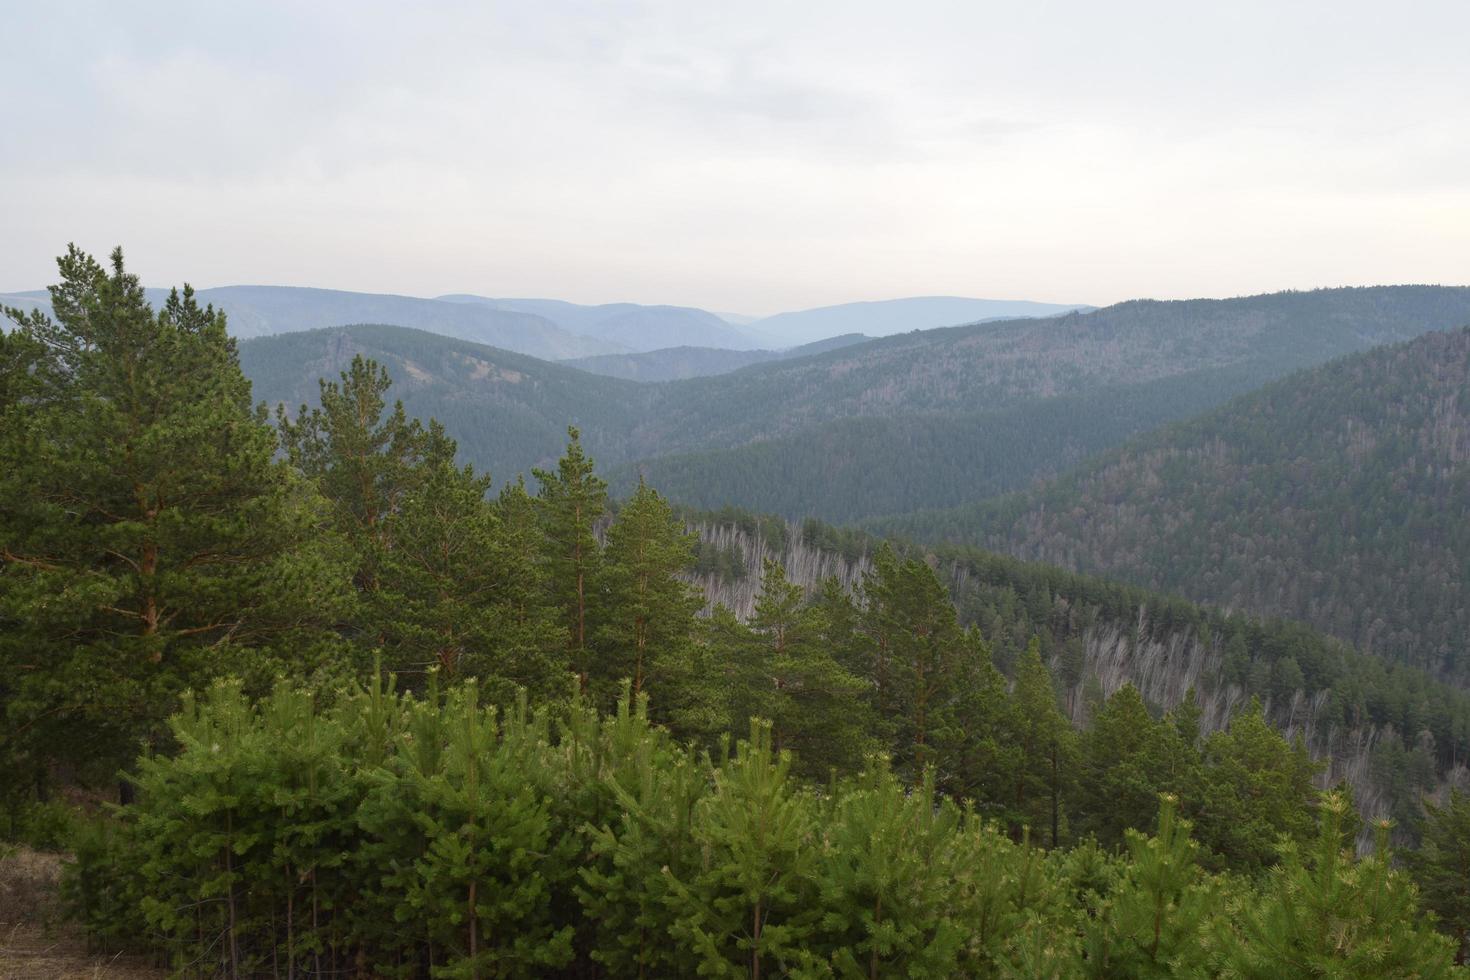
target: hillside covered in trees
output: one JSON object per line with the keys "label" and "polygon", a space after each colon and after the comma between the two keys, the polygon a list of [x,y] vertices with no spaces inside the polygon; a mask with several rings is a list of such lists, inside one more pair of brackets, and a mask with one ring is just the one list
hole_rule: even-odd
{"label": "hillside covered in trees", "polygon": [[1470,671],[1470,463],[1470,329],[1459,329],[1360,354],[1290,377],[1201,417],[1143,437],[1035,490],[993,502],[883,522],[880,527],[929,540],[966,541],[1030,558],[1106,575],[1225,606],[1306,621],[1378,655],[1418,666],[1463,683]]}
{"label": "hillside covered in trees", "polygon": [[[569,421],[581,426],[588,449],[609,469],[620,492],[631,489],[641,471],[679,500],[704,506],[734,504],[791,515],[846,520],[961,504],[1056,473],[1132,435],[1197,413],[1291,371],[1368,347],[1470,322],[1470,289],[1405,286],[1274,294],[1240,299],[1126,303],[1087,313],[916,332],[748,367],[723,375],[623,387],[503,352],[384,327],[358,327],[252,340],[242,346],[242,361],[259,397],[295,408],[360,352],[386,365],[411,414],[439,417],[470,459],[504,479],[555,459],[562,429]],[[492,432],[480,421],[491,407],[498,422]]]}
{"label": "hillside covered in trees", "polygon": [[[780,563],[762,561],[748,616],[706,602],[692,577],[751,578],[722,547],[699,545],[684,519],[647,484],[615,507],[574,429],[558,463],[501,490],[459,459],[445,428],[389,404],[390,377],[372,360],[356,356],[304,412],[274,422],[256,407],[221,316],[184,291],[153,312],[117,253],[109,269],[74,250],[62,259],[53,317],[23,314],[0,342],[0,690],[3,799],[12,836],[55,825],[54,790],[101,792],[122,772],[121,806],[69,831],[71,909],[99,944],[218,974],[517,976],[655,975],[1220,976],[1449,974],[1470,922],[1452,887],[1463,796],[1428,811],[1413,876],[1393,866],[1386,823],[1366,857],[1352,849],[1362,817],[1346,794],[1319,794],[1322,766],[1251,698],[1216,719],[1188,692],[1167,712],[1128,682],[1089,700],[1081,729],[1057,678],[1087,658],[1087,621],[1128,621],[1138,608],[1218,645],[1252,686],[1259,656],[1269,682],[1296,693],[1274,664],[1296,658],[1306,692],[1350,690],[1356,660],[1327,641],[981,555],[963,559],[985,589],[951,591],[962,565],[809,526],[802,542],[861,562],[860,575],[803,589]],[[1453,742],[1464,699],[1407,670],[1342,713],[1419,693],[1402,730],[1446,722]],[[1130,648],[1149,658],[1141,614]]]}
{"label": "hillside covered in trees", "polygon": [[680,346],[638,353],[601,355],[567,359],[560,363],[596,374],[636,381],[657,382],[724,374],[750,365],[820,353],[865,342],[871,338],[858,334],[845,334],[782,350],[736,350],[689,346]]}

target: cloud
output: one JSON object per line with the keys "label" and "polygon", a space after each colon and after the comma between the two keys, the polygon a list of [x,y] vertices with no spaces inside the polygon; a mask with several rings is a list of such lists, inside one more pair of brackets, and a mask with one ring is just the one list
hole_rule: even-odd
{"label": "cloud", "polygon": [[429,294],[463,290],[595,300],[626,298],[760,311],[914,292],[1099,302],[1139,295],[1202,295],[1341,282],[1463,278],[1470,265],[1466,108],[1470,71],[1458,48],[1470,25],[1468,6],[1424,1],[1399,10],[1365,2],[1188,6],[1166,3],[996,5],[932,2],[897,9],[881,3],[588,3],[293,4],[23,5],[7,17],[8,36],[23,39],[0,67],[0,109],[8,150],[0,155],[0,288],[32,288],[51,276],[50,258],[70,239],[101,251],[121,241],[158,282],[284,282]]}

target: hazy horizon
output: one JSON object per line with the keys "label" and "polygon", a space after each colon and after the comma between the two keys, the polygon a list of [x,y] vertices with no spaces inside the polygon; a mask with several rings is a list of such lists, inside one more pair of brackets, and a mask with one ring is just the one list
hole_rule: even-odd
{"label": "hazy horizon", "polygon": [[450,293],[681,305],[753,315],[907,296],[955,296],[1103,305],[1131,298],[1219,297],[1332,286],[1464,281],[1470,262],[1470,129],[1463,125],[1470,70],[1458,51],[1470,14],[1461,4],[1245,4],[1188,11],[1159,2],[1104,8],[1069,1],[1038,10],[924,4],[898,18],[887,5],[697,7],[676,4],[440,6],[427,10],[348,4],[157,7],[147,16],[102,3],[9,10],[13,54],[0,69],[0,103],[17,150],[0,158],[0,288],[25,291],[54,281],[53,259],[70,240],[100,256],[119,243],[149,285],[289,285],[430,297]]}

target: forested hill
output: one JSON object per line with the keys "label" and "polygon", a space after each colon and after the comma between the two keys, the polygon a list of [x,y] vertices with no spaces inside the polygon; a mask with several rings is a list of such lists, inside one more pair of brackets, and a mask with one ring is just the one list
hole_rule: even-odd
{"label": "forested hill", "polygon": [[[1173,711],[1193,693],[1202,732],[1219,730],[1254,697],[1262,701],[1266,718],[1291,737],[1299,736],[1326,765],[1318,779],[1323,787],[1350,781],[1365,817],[1392,817],[1403,832],[1414,833],[1422,794],[1446,784],[1463,785],[1470,777],[1463,764],[1470,755],[1470,695],[1417,669],[1387,663],[1302,624],[1229,613],[1124,584],[960,545],[926,549],[894,542],[902,552],[923,556],[945,580],[962,620],[982,629],[997,666],[1010,675],[1035,636],[1074,724],[1085,729],[1104,700],[1125,685],[1133,685],[1156,712]],[[799,524],[731,509],[718,513],[688,512],[685,517],[700,536],[699,559],[693,577],[711,603],[722,603],[745,619],[755,614],[765,560],[776,561],[792,582],[818,594],[828,579],[850,593],[859,591],[882,539],[809,521]]]}
{"label": "forested hill", "polygon": [[859,334],[846,334],[784,350],[743,350],[690,346],[680,346],[635,353],[598,355],[566,359],[562,363],[593,373],[636,381],[659,382],[722,374],[755,364],[822,353],[862,343],[872,338]]}
{"label": "forested hill", "polygon": [[1184,374],[1136,385],[1116,385],[1076,395],[1032,399],[1001,409],[956,414],[930,413],[838,419],[805,427],[791,434],[735,447],[646,458],[610,471],[614,490],[628,493],[641,477],[689,506],[714,509],[735,501],[756,510],[797,518],[808,516],[839,523],[927,508],[948,507],[1023,488],[1041,476],[1056,474],[1139,432],[1208,410],[1249,385],[1254,374],[1246,365]]}
{"label": "forested hill", "polygon": [[1470,287],[1399,286],[1290,292],[1227,300],[1131,301],[1088,313],[971,325],[902,334],[815,357],[754,367],[734,374],[671,384],[665,401],[669,408],[644,427],[665,450],[735,445],[836,418],[993,410],[1040,397],[1076,394],[1112,385],[1141,383],[1201,370],[1248,363],[1255,384],[1342,354],[1470,322]]}
{"label": "forested hill", "polygon": [[[116,252],[109,269],[72,247],[62,263],[56,318],[20,313],[0,339],[0,810],[0,834],[73,847],[68,910],[90,938],[224,976],[729,976],[1448,976],[1456,939],[1436,939],[1434,911],[1463,945],[1470,919],[1460,900],[1470,801],[1453,795],[1435,808],[1419,795],[1470,753],[1467,695],[1293,625],[1261,623],[978,552],[926,555],[809,524],[799,544],[847,576],[825,579],[822,561],[786,560],[791,575],[824,582],[810,594],[765,560],[747,621],[705,602],[689,575],[750,580],[756,555],[736,554],[738,528],[699,550],[686,522],[650,485],[615,502],[575,432],[555,465],[496,493],[435,421],[407,418],[381,365],[360,356],[301,413],[273,424],[257,412],[223,316],[184,292],[155,312]],[[654,390],[447,342],[408,353],[400,371],[567,398],[628,397]],[[1333,760],[1324,777],[1372,787],[1362,809],[1399,815],[1422,891],[1392,863],[1387,822],[1362,860],[1345,846],[1362,821],[1344,792],[1319,793],[1321,766],[1271,726],[1266,713]],[[296,357],[323,357],[322,345],[374,342],[371,331],[322,333]],[[97,800],[116,781],[118,806],[84,815],[63,800]]]}
{"label": "forested hill", "polygon": [[883,522],[885,529],[935,540],[965,541],[1226,606],[1301,619],[1383,657],[1421,666],[1463,683],[1470,675],[1470,329],[1460,329],[1357,355],[1291,377],[1194,420],[1151,434],[1033,491],[984,504]]}
{"label": "forested hill", "polygon": [[503,481],[556,458],[569,424],[581,426],[588,441],[600,446],[622,445],[651,406],[654,388],[592,374],[523,355],[421,331],[386,325],[358,325],[349,327],[292,333],[240,343],[241,370],[252,380],[255,397],[272,405],[283,403],[289,411],[318,401],[320,378],[335,380],[358,354],[375,359],[393,377],[393,396],[402,400],[410,417],[438,419],[459,442],[462,455]]}
{"label": "forested hill", "polygon": [[[241,362],[263,399],[296,402],[347,363],[356,344],[388,366],[411,413],[443,420],[469,460],[496,469],[499,476],[554,459],[567,422],[581,424],[589,451],[606,467],[635,462],[679,499],[845,519],[965,502],[1055,472],[1136,432],[1194,414],[1288,372],[1348,352],[1470,322],[1470,288],[1404,286],[1312,291],[1223,300],[1129,302],[1089,313],[915,332],[708,377],[650,385],[625,385],[491,351],[384,328],[350,328],[351,342],[328,341],[325,333],[257,339],[244,344]],[[450,350],[550,383],[500,384],[499,374],[433,366]],[[738,452],[656,464],[652,458],[739,448]],[[852,426],[830,441],[819,427],[839,422]],[[780,476],[751,484],[752,472]],[[850,420],[899,419],[889,426]],[[635,482],[630,468],[621,485]]]}

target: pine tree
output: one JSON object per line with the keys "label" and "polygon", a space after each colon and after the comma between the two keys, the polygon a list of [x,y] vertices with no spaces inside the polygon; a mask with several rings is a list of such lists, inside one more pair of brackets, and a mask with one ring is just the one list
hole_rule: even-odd
{"label": "pine tree", "polygon": [[571,877],[576,838],[557,835],[550,803],[526,777],[523,762],[496,729],[494,712],[480,709],[473,680],[451,693],[442,707],[433,701],[417,705],[408,729],[414,743],[398,754],[393,772],[379,774],[377,788],[362,810],[362,823],[377,837],[400,840],[407,846],[385,869],[384,888],[393,894],[396,918],[430,943],[432,975],[458,978],[539,976],[571,960],[573,928],[553,916],[554,888]]}
{"label": "pine tree", "polygon": [[1311,760],[1303,744],[1290,744],[1264,720],[1260,704],[1253,700],[1246,710],[1232,719],[1228,730],[1215,732],[1205,742],[1203,754],[1206,765],[1203,784],[1191,802],[1199,839],[1219,855],[1228,868],[1251,871],[1269,867],[1278,861],[1283,841],[1305,841],[1312,836],[1312,802],[1318,797],[1312,781],[1321,767]]}
{"label": "pine tree", "polygon": [[1127,829],[1146,827],[1157,813],[1160,793],[1171,793],[1176,799],[1197,786],[1200,764],[1198,752],[1184,742],[1173,722],[1156,721],[1149,713],[1139,692],[1131,685],[1124,685],[1105,702],[1082,741],[1079,802],[1087,815],[1080,829],[1094,833],[1105,846],[1123,843]]}
{"label": "pine tree", "polygon": [[319,529],[320,500],[274,459],[276,440],[262,413],[256,413],[222,314],[198,305],[190,288],[174,292],[155,314],[116,250],[108,270],[73,246],[58,262],[62,281],[51,290],[54,316],[8,310],[18,329],[5,343],[0,530],[4,546],[0,601],[0,670],[7,679],[4,743],[36,760],[66,758],[99,774],[111,774],[129,758],[138,737],[158,742],[180,691],[228,670],[264,682],[284,663],[296,674],[335,666],[336,647],[327,628],[343,612],[342,553]]}
{"label": "pine tree", "polygon": [[1041,659],[1039,643],[1034,637],[1017,665],[1013,694],[1013,717],[1017,720],[1012,737],[1019,756],[1013,805],[1015,818],[1037,830],[1046,828],[1052,847],[1058,846],[1061,834],[1062,797],[1072,777],[1077,752],[1075,731],[1060,710],[1050,673]]}
{"label": "pine tree", "polygon": [[1115,884],[1097,916],[1084,921],[1087,975],[1098,977],[1201,977],[1213,975],[1203,929],[1209,921],[1212,903],[1219,900],[1208,888],[1196,860],[1198,845],[1189,838],[1190,823],[1177,816],[1178,800],[1170,794],[1161,794],[1156,835],[1150,836],[1130,828],[1125,835],[1130,859],[1122,881]]}
{"label": "pine tree", "polygon": [[695,538],[674,515],[666,501],[641,481],[608,529],[603,557],[604,615],[597,635],[602,653],[597,660],[594,687],[609,690],[622,677],[630,680],[634,697],[648,689],[657,698],[677,660],[688,657],[695,630],[695,616],[703,601],[696,590],[678,577],[693,565]]}
{"label": "pine tree", "polygon": [[1464,965],[1470,952],[1470,796],[1453,789],[1448,799],[1442,806],[1426,802],[1423,841],[1419,850],[1406,855],[1408,865],[1421,891],[1424,905],[1438,916],[1440,925],[1456,942],[1456,964]]}
{"label": "pine tree", "polygon": [[581,885],[577,890],[583,913],[595,923],[593,958],[613,976],[667,976],[694,975],[700,962],[691,949],[668,941],[669,932],[682,909],[672,882],[695,878],[702,858],[691,837],[695,807],[709,790],[709,767],[696,761],[692,754],[670,749],[636,713],[630,720],[627,701],[623,700],[613,724],[621,728],[634,721],[635,743],[620,764],[606,766],[599,782],[613,793],[617,809],[613,818],[587,827],[592,858],[580,871]]}
{"label": "pine tree", "polygon": [[1259,893],[1227,921],[1224,943],[1234,975],[1252,979],[1303,976],[1410,978],[1449,976],[1452,944],[1418,914],[1415,890],[1405,873],[1395,870],[1387,848],[1389,824],[1379,823],[1375,854],[1357,862],[1342,829],[1347,803],[1338,794],[1325,794],[1320,807],[1317,839],[1306,849],[1289,842],[1284,849],[1281,864],[1272,870]]}
{"label": "pine tree", "polygon": [[997,818],[1010,813],[1015,782],[1020,766],[1020,754],[1009,735],[1017,723],[1006,680],[993,665],[989,647],[976,628],[967,631],[956,673],[954,706],[943,727],[936,731],[933,739],[938,761],[936,777],[942,789],[956,799],[968,799],[981,812]]}
{"label": "pine tree", "polygon": [[958,960],[968,934],[967,924],[956,916],[950,884],[958,852],[961,812],[951,803],[936,798],[932,777],[927,779],[912,793],[905,792],[890,772],[880,766],[863,775],[855,787],[837,801],[827,822],[829,846],[823,849],[818,873],[821,891],[823,944],[834,948],[831,958],[840,976],[875,978],[890,976],[946,977],[959,975]]}
{"label": "pine tree", "polygon": [[333,507],[336,528],[352,542],[360,562],[354,578],[360,590],[369,594],[377,588],[377,566],[391,546],[387,522],[421,481],[428,465],[452,462],[456,446],[437,425],[426,429],[417,419],[409,420],[400,400],[385,417],[387,391],[392,383],[385,367],[358,354],[337,381],[320,380],[320,405],[312,409],[301,405],[294,420],[278,409],[278,421],[282,442],[293,465],[316,482]]}
{"label": "pine tree", "polygon": [[600,605],[594,592],[600,581],[602,557],[595,531],[605,512],[607,499],[606,482],[595,475],[593,461],[584,454],[576,427],[568,427],[569,444],[555,471],[537,469],[532,471],[541,485],[538,501],[545,544],[549,588],[553,604],[568,634],[568,653],[574,669],[580,677],[583,690],[587,690],[594,671],[592,648]]}
{"label": "pine tree", "polygon": [[848,772],[857,767],[869,746],[864,684],[839,665],[822,639],[823,625],[816,610],[806,605],[802,588],[789,582],[780,564],[768,559],[764,563],[761,588],[750,623],[749,641],[738,654],[743,668],[737,683],[737,699],[747,715],[767,718],[771,723],[775,750],[792,749],[799,773],[821,777],[834,767]]}
{"label": "pine tree", "polygon": [[878,716],[888,718],[892,729],[892,750],[896,770],[915,776],[938,759],[934,736],[950,726],[959,690],[956,681],[965,657],[966,639],[948,595],[931,568],[917,559],[899,560],[886,545],[874,557],[874,567],[864,583],[864,630],[870,638],[867,680],[872,684]]}
{"label": "pine tree", "polygon": [[699,974],[718,977],[779,976],[812,959],[807,947],[820,915],[813,884],[816,827],[813,800],[790,776],[790,755],[773,753],[768,724],[753,721],[750,740],[741,742],[735,755],[717,773],[714,793],[698,802],[691,828],[691,839],[704,855],[701,864],[680,877],[667,870],[676,917],[669,930],[672,939],[687,946],[699,958]]}
{"label": "pine tree", "polygon": [[[474,675],[491,701],[505,706],[515,701],[517,687],[526,689],[539,701],[551,701],[563,692],[566,668],[559,634],[542,608],[525,602],[525,581],[534,566],[506,532],[495,504],[487,499],[492,480],[442,457],[421,463],[412,487],[381,522],[382,538],[392,544],[377,559],[377,588],[367,599],[371,632],[381,640],[389,668],[419,675],[428,665],[438,666],[445,681]],[[437,423],[431,423],[431,434],[440,439]]]}
{"label": "pine tree", "polygon": [[538,503],[527,492],[522,476],[505,485],[495,501],[495,512],[499,522],[501,543],[509,567],[514,571],[506,585],[507,604],[511,607],[518,628],[527,628],[536,623],[546,624],[546,628],[556,633],[556,646],[566,649],[566,637],[564,629],[556,623],[555,612],[549,600],[546,570],[542,555],[543,539],[539,523]]}

